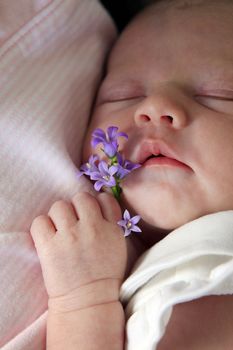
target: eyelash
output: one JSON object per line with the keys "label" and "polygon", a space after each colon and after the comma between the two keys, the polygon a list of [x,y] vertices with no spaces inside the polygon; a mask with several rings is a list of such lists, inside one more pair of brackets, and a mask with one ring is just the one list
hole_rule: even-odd
{"label": "eyelash", "polygon": [[[114,103],[130,101],[142,98],[145,96],[125,96],[123,97],[113,97],[115,98],[109,97],[105,98],[105,97],[97,99],[98,104]],[[99,99],[99,103],[98,101]]]}
{"label": "eyelash", "polygon": [[221,96],[215,95],[197,95],[194,97],[208,98],[217,100],[228,101],[233,101],[233,96],[232,98],[230,97]]}
{"label": "eyelash", "polygon": [[[146,96],[142,95],[132,94],[125,92],[127,93],[124,95],[119,94],[119,96],[118,97],[117,92],[115,95],[110,93],[108,97],[107,93],[106,96],[101,94],[100,95],[97,99],[96,104],[99,105],[114,103],[119,103],[128,102],[143,98]],[[216,95],[212,94],[202,94],[198,95],[193,96],[197,101],[198,102],[203,105],[210,108],[212,107],[212,103],[225,102],[233,102],[233,95],[231,99],[231,97]]]}
{"label": "eyelash", "polygon": [[[228,113],[232,113],[232,107],[233,99],[220,96],[208,95],[197,95],[196,98],[197,102],[201,104],[203,106],[217,112]],[[230,105],[229,103],[230,101]]]}

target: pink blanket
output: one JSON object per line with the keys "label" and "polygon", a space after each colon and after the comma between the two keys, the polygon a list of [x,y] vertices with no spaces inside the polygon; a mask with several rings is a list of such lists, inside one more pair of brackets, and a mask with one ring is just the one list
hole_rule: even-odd
{"label": "pink blanket", "polygon": [[115,37],[115,29],[110,19],[97,0],[6,0],[0,0],[0,165],[0,280],[1,284],[0,295],[0,348],[6,350],[34,350],[45,349],[45,336],[47,297],[37,256],[29,232],[31,222],[34,217],[47,211],[51,204],[59,198],[69,198],[77,191],[90,188],[84,179],[77,180],[76,171],[80,161],[80,149],[97,85],[101,76],[104,59]]}

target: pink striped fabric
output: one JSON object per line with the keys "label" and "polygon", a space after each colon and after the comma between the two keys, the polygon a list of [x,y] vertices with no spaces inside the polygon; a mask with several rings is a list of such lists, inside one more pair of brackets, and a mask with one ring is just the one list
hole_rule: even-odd
{"label": "pink striped fabric", "polygon": [[76,172],[80,161],[80,149],[97,86],[102,73],[103,62],[116,34],[112,21],[97,0],[0,0],[0,167],[0,308],[0,348],[6,350],[38,350],[45,349],[45,333],[47,302],[47,297],[37,256],[29,232],[30,225],[34,217],[47,211],[54,201],[61,198],[69,198],[78,190],[89,190],[88,183],[83,179],[77,180]]}

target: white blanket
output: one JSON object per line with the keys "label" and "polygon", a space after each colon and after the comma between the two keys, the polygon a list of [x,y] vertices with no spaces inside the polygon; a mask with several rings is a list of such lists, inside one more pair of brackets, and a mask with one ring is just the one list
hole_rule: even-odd
{"label": "white blanket", "polygon": [[205,216],[187,224],[174,231],[154,246],[140,258],[132,274],[124,283],[121,290],[121,299],[127,306],[126,310],[127,320],[127,350],[155,350],[164,333],[171,314],[173,305],[210,295],[233,294],[233,211],[227,211]]}
{"label": "white blanket", "polygon": [[47,297],[42,278],[39,262],[29,232],[30,225],[34,217],[47,211],[55,199],[70,198],[76,191],[90,188],[84,178],[77,180],[77,167],[80,161],[81,145],[98,83],[102,73],[103,63],[116,35],[116,31],[111,19],[97,0],[0,0],[0,213],[0,348],[6,350],[45,350],[45,330],[47,303]]}

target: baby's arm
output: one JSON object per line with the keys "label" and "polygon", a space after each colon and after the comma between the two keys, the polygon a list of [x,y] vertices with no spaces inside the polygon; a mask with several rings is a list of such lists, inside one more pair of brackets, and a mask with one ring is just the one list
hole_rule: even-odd
{"label": "baby's arm", "polygon": [[31,233],[37,250],[41,265],[46,288],[49,296],[48,307],[47,336],[47,350],[96,349],[124,349],[124,314],[122,306],[119,300],[119,291],[125,273],[127,257],[126,243],[121,229],[116,223],[121,217],[120,207],[114,198],[107,194],[103,193],[98,196],[98,200],[88,193],[82,193],[75,196],[72,200],[72,204],[65,201],[56,202],[51,208],[48,216],[40,216],[32,222]]}

